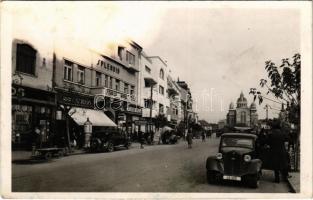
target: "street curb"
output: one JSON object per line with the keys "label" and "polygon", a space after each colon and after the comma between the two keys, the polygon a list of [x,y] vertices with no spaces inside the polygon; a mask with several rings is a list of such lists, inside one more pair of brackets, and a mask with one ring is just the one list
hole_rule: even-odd
{"label": "street curb", "polygon": [[289,180],[288,178],[287,180],[287,184],[290,190],[289,192],[293,193],[297,193],[295,189]]}

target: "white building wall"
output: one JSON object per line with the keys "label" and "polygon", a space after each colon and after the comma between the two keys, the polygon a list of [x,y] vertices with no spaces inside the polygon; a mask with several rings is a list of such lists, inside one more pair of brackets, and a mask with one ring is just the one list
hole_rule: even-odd
{"label": "white building wall", "polygon": [[[158,74],[156,68],[151,60],[148,58],[143,54],[141,56],[140,68],[139,77],[140,98],[139,103],[143,108],[143,112],[142,110],[143,117],[149,117],[150,115],[150,109],[145,107],[144,103],[144,99],[150,99],[151,95],[151,88],[149,87],[145,87],[145,78],[150,78],[155,80],[156,82],[158,79]],[[156,84],[153,89],[153,101],[157,102],[153,105],[152,116],[153,117],[157,116],[158,111],[158,91],[156,88],[157,84]],[[146,66],[151,70],[150,73],[146,71],[145,66]]]}
{"label": "white building wall", "polygon": [[[157,103],[158,101],[158,114],[159,112],[159,104],[163,104],[164,108],[164,113],[168,112],[167,111],[166,108],[168,107],[169,109],[170,105],[170,102],[167,95],[167,84],[168,68],[166,64],[161,58],[157,56],[152,56],[154,57],[148,57],[151,59],[156,70],[154,71],[154,75],[157,75],[158,79],[157,80],[158,83],[156,88],[159,92],[159,86],[162,86],[164,89],[164,95],[163,95],[158,92],[158,98]],[[164,79],[160,78],[160,70],[163,69],[164,73]]]}

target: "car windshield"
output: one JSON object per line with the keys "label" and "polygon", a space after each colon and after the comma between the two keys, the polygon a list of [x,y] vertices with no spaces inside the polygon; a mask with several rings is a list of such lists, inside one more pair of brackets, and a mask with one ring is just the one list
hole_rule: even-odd
{"label": "car windshield", "polygon": [[251,148],[252,150],[253,146],[253,139],[249,138],[243,138],[229,137],[225,137],[222,139],[221,146],[222,147],[236,147]]}

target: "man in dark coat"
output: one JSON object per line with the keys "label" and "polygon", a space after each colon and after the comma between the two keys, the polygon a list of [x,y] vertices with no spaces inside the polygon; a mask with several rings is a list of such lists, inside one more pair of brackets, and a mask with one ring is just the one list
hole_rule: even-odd
{"label": "man in dark coat", "polygon": [[189,129],[187,135],[187,136],[186,140],[187,138],[188,148],[192,148],[192,140],[193,134],[192,136],[192,131],[193,130]]}
{"label": "man in dark coat", "polygon": [[143,149],[144,148],[143,143],[144,145],[144,133],[141,131],[138,132],[138,137],[140,144],[140,148]]}
{"label": "man in dark coat", "polygon": [[271,156],[270,158],[274,172],[275,176],[275,182],[279,183],[280,181],[280,173],[282,177],[285,181],[288,175],[288,154],[285,147],[285,142],[287,139],[287,135],[283,132],[281,131],[279,122],[277,121],[278,122],[273,122],[272,126],[272,130],[270,132],[268,136],[268,143],[270,147]]}

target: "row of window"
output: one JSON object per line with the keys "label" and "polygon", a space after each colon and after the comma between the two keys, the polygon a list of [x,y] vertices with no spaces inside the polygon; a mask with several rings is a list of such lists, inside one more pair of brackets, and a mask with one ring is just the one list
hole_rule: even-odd
{"label": "row of window", "polygon": [[[35,69],[36,55],[37,51],[27,44],[17,44],[17,50],[16,69],[17,71],[29,74],[35,75]],[[67,60],[65,60],[64,73],[64,79],[66,80],[73,81],[73,63]],[[120,73],[120,69],[119,68],[112,65],[101,60],[98,60],[98,61],[97,65],[102,67],[103,68],[111,71],[118,74]],[[80,66],[78,66],[77,76],[78,80],[79,83],[83,84],[85,83],[84,74],[84,67]],[[131,64],[135,64],[135,57],[134,55],[127,51],[126,54],[126,61],[128,61],[130,65]],[[119,47],[118,53],[120,58],[121,60],[122,58],[122,51],[124,49]],[[161,79],[164,79],[164,73],[163,69],[160,69],[160,73],[159,75]],[[149,73],[151,73],[151,69],[147,66],[145,66],[145,70]],[[162,94],[164,94],[164,90],[165,89],[160,89],[160,91],[163,91]]]}
{"label": "row of window", "polygon": [[[96,85],[97,87],[102,86],[112,89],[114,89],[117,91],[119,91],[124,92],[124,93],[133,95],[135,92],[135,86],[129,84],[120,80],[107,75],[103,74],[99,72],[96,72]],[[102,85],[102,78],[104,78],[104,85]],[[115,80],[115,87],[113,87],[113,80]],[[123,83],[123,90],[121,87]]]}
{"label": "row of window", "polygon": [[109,70],[113,72],[118,74],[120,73],[120,69],[119,68],[112,65],[103,61],[104,60],[98,60],[97,66],[99,66],[107,70]]}
{"label": "row of window", "polygon": [[[150,102],[152,101],[149,99],[144,99],[144,107],[146,108],[150,108],[151,104]],[[159,113],[162,114],[164,113],[164,105],[159,103]],[[151,106],[155,105],[155,103],[157,102],[153,101],[153,105]],[[169,109],[169,107],[165,107],[168,109]]]}
{"label": "row of window", "polygon": [[[31,74],[35,75],[36,50],[29,45],[25,44],[17,44],[17,51],[16,70],[20,72]],[[73,69],[74,63],[68,60],[64,60],[64,80],[73,81]],[[117,79],[115,81],[115,88],[113,88],[113,79],[115,78],[105,75],[104,78],[104,86],[121,92],[121,81]],[[77,70],[77,82],[81,84],[85,84],[85,67],[78,65]],[[112,65],[103,61],[99,60],[97,64],[104,68],[112,71],[118,73],[120,72],[119,68]],[[126,54],[126,60],[131,64],[135,64],[135,56],[127,51]],[[96,72],[96,86],[102,86],[102,77],[100,72]],[[124,83],[124,93],[129,93],[129,89],[131,94],[134,93],[134,86],[129,87],[128,83]],[[164,95],[164,87],[159,85],[159,93]],[[160,71],[160,78],[164,79],[164,72],[162,68]],[[151,73],[151,69],[147,66],[144,66],[147,72]],[[119,55],[122,59],[122,49],[119,49]]]}
{"label": "row of window", "polygon": [[[123,82],[118,79],[112,77],[101,73],[100,72],[96,72],[96,86],[98,87],[103,86],[112,89],[114,89],[118,91],[122,91],[121,86],[121,85]],[[64,80],[71,81],[73,81],[73,63],[67,60],[65,60],[64,65]],[[77,76],[77,82],[81,84],[85,84],[85,68],[81,66],[78,65]],[[130,85],[126,83],[124,83],[123,92],[128,94],[132,94],[133,95],[135,90],[135,86]],[[102,76],[104,79],[104,85],[103,85],[102,80]],[[113,87],[113,83],[115,79],[115,84]]]}

